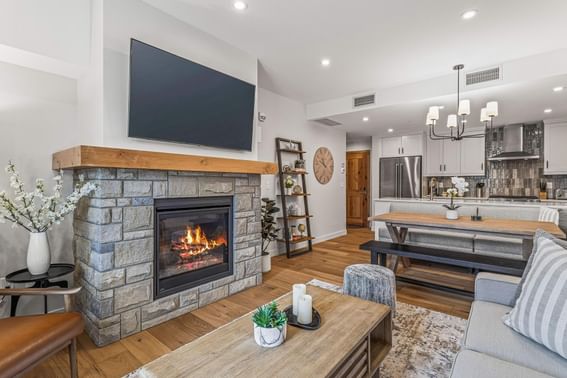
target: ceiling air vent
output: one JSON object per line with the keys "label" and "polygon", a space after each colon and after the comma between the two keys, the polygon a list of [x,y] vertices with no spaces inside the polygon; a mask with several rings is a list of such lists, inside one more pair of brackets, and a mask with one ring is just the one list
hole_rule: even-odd
{"label": "ceiling air vent", "polygon": [[353,98],[353,107],[355,108],[363,106],[374,105],[375,103],[375,94],[369,94],[371,95],[366,95]]}
{"label": "ceiling air vent", "polygon": [[466,74],[466,84],[467,86],[501,79],[501,67],[493,67],[495,68],[486,69],[479,71],[474,72],[470,72]]}
{"label": "ceiling air vent", "polygon": [[313,121],[316,122],[317,122],[327,126],[338,126],[342,124],[338,122],[328,118],[320,118],[322,119],[317,119]]}

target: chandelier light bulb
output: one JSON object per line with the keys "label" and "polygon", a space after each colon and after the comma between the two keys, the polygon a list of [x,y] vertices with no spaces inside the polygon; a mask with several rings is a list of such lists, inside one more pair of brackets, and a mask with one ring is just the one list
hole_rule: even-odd
{"label": "chandelier light bulb", "polygon": [[430,119],[435,121],[439,120],[439,108],[436,106],[431,106],[428,113]]}
{"label": "chandelier light bulb", "polygon": [[497,117],[498,115],[498,102],[496,101],[491,101],[486,104],[487,114],[488,117]]}
{"label": "chandelier light bulb", "polygon": [[456,128],[457,126],[457,115],[453,114],[449,114],[447,118],[447,127],[450,128]]}
{"label": "chandelier light bulb", "polygon": [[481,109],[480,118],[481,123],[487,122],[490,121],[490,118],[487,113],[487,109],[486,107]]}
{"label": "chandelier light bulb", "polygon": [[458,114],[462,116],[466,116],[470,115],[470,100],[466,99],[465,100],[461,100],[458,107]]}

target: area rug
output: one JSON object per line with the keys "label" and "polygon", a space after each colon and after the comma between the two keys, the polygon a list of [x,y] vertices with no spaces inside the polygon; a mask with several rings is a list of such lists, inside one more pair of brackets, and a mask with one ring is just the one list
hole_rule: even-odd
{"label": "area rug", "polygon": [[[454,359],[460,348],[460,341],[463,337],[466,325],[466,320],[456,317],[400,302],[397,302],[396,316],[393,323],[393,347],[381,366],[380,376],[384,378],[434,378],[449,377]],[[307,284],[342,293],[342,287],[315,279]]]}

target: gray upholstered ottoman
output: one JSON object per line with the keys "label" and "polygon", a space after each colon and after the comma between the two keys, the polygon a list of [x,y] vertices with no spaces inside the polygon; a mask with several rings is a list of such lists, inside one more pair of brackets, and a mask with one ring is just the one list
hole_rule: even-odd
{"label": "gray upholstered ottoman", "polygon": [[345,294],[387,305],[391,307],[392,315],[395,315],[396,301],[396,280],[393,271],[385,267],[369,264],[355,264],[347,267],[344,272],[344,285],[343,292]]}

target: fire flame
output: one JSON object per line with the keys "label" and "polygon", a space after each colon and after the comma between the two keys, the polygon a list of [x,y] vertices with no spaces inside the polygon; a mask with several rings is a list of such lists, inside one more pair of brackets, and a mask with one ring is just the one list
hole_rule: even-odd
{"label": "fire flame", "polygon": [[186,230],[186,234],[177,241],[172,244],[172,250],[179,252],[179,256],[183,259],[187,259],[207,252],[226,243],[225,238],[221,236],[214,239],[216,240],[208,239],[201,227],[199,225],[194,228],[188,226]]}

